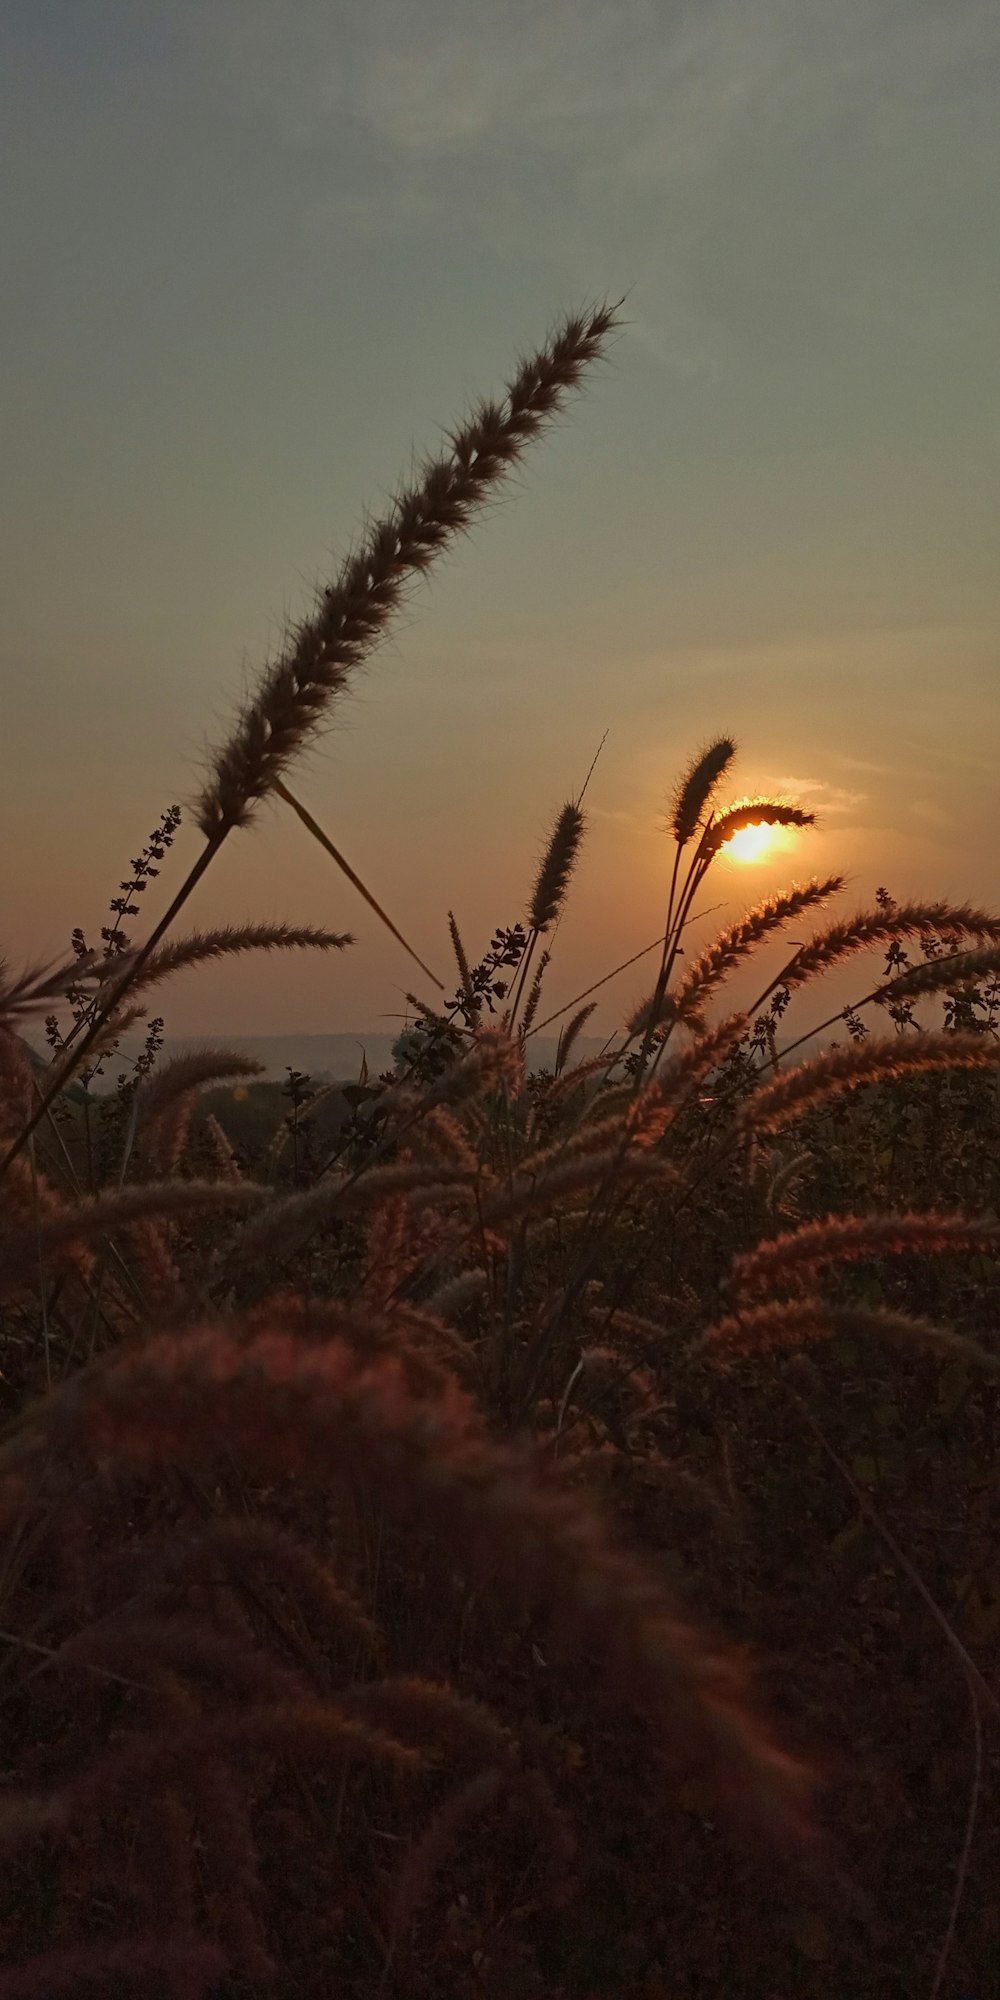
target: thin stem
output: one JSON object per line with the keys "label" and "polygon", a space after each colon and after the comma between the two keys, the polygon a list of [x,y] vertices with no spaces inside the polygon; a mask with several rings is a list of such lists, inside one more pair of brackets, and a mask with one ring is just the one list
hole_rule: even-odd
{"label": "thin stem", "polygon": [[941,1990],[948,1960],[953,1943],[966,1882],[982,1785],[983,1757],[983,1736],[978,1694],[974,1683],[966,1670],[973,1731],[973,1774],[964,1836],[949,1913],[948,1923],[938,1958],[929,2000],[936,2000]]}
{"label": "thin stem", "polygon": [[518,972],[510,1013],[510,1031],[512,1034],[517,1011],[524,989],[532,957],[540,934],[536,929],[531,929]]}
{"label": "thin stem", "polygon": [[438,989],[443,991],[443,984],[418,955],[340,851],[313,817],[279,778],[273,778],[271,789],[289,805],[302,823],[331,857],[381,921],[408,954]]}

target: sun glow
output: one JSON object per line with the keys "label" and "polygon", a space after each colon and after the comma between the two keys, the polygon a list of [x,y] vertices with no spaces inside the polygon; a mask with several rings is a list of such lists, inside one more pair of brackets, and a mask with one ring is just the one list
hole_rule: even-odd
{"label": "sun glow", "polygon": [[752,824],[739,829],[723,845],[722,852],[735,860],[745,863],[752,863],[766,858],[776,845],[775,834],[778,830],[767,824]]}

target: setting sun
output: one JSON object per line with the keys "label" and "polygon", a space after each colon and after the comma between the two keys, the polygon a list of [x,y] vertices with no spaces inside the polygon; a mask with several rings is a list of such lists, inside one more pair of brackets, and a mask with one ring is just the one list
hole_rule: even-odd
{"label": "setting sun", "polygon": [[753,824],[740,828],[724,843],[722,851],[728,856],[741,862],[748,863],[764,859],[775,846],[775,828],[766,824]]}

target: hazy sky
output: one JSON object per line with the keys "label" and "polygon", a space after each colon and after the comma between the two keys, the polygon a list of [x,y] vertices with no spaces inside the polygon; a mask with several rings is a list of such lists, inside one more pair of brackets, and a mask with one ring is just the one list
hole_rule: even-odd
{"label": "hazy sky", "polygon": [[[472,952],[521,913],[546,828],[610,732],[591,787],[592,827],[549,984],[554,1006],[654,936],[670,862],[660,818],[677,770],[712,733],[734,731],[743,746],[735,791],[782,786],[823,812],[823,832],[764,866],[719,866],[716,924],[787,879],[845,867],[854,906],[875,887],[997,902],[1000,727],[1000,6],[986,0],[246,0],[6,0],[2,30],[4,379],[2,580],[4,931],[15,962],[61,953],[74,923],[96,935],[122,871],[165,806],[188,798],[242,688],[395,481],[477,391],[492,391],[565,306],[628,291],[627,320],[609,359],[492,513],[422,589],[293,785],[443,977],[449,975],[445,910],[455,907]],[[349,959],[269,962],[189,976],[162,995],[172,1033],[389,1028],[411,969],[283,806],[228,842],[192,907],[195,922],[281,917],[356,931]],[[646,988],[641,971],[619,982],[600,1025]],[[198,850],[192,828],[177,841],[165,888]]]}

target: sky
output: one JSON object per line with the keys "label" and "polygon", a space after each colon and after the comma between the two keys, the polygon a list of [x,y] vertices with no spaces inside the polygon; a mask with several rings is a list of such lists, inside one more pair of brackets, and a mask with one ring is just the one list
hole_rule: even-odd
{"label": "sky", "polygon": [[[569,410],[408,608],[289,782],[438,974],[450,981],[446,911],[455,909],[471,957],[523,914],[547,830],[607,737],[590,785],[588,839],[555,946],[546,1004],[559,1006],[656,936],[670,873],[663,815],[679,770],[719,732],[740,742],[732,795],[776,790],[818,812],[820,829],[752,866],[724,858],[707,882],[703,937],[788,881],[846,872],[845,913],[886,883],[894,894],[1000,903],[996,862],[1000,739],[1000,10],[992,0],[309,0],[7,0],[0,32],[4,411],[0,610],[3,741],[0,831],[7,857],[1,945],[17,966],[63,955],[75,924],[95,939],[122,873],[167,805],[188,802],[242,695],[393,487],[478,393],[493,392],[566,308],[626,294],[621,331]],[[177,1036],[393,1029],[419,976],[284,805],[275,801],[225,844],[189,908],[197,925],[278,919],[352,930],[358,943],[337,959],[287,955],[183,975],[157,1000]],[[146,912],[156,916],[202,844],[189,815]],[[650,982],[639,967],[608,986],[594,1026],[610,1029]]]}

